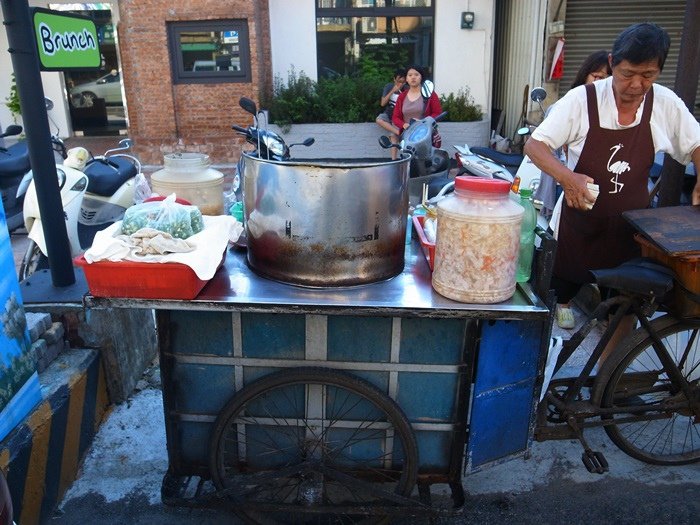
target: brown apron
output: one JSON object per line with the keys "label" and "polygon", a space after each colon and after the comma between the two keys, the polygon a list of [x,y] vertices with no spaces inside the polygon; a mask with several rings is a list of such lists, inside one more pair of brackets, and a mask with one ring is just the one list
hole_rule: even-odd
{"label": "brown apron", "polygon": [[633,240],[633,229],[622,216],[623,211],[646,208],[649,201],[647,183],[655,152],[651,133],[650,120],[653,103],[653,89],[648,92],[645,98],[641,121],[637,126],[619,130],[602,129],[600,125],[595,87],[590,83],[586,88],[590,128],[580,157],[574,171],[591,176],[599,187],[599,195],[591,211],[582,211],[569,207],[564,200],[560,223],[554,273],[558,278],[577,283],[591,282],[592,278],[588,270],[614,267],[640,254],[639,246]]}

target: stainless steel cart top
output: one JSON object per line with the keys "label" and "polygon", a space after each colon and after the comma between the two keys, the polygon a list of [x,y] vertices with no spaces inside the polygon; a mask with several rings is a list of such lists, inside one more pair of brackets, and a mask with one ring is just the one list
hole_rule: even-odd
{"label": "stainless steel cart top", "polygon": [[460,303],[443,297],[432,289],[430,270],[418,241],[406,246],[405,265],[403,272],[391,279],[381,282],[344,288],[306,288],[273,281],[257,274],[247,266],[245,253],[233,248],[229,249],[223,265],[195,299],[187,300],[113,298],[100,298],[87,295],[84,300],[86,306],[95,308],[108,307],[123,307],[177,310],[236,310],[278,312],[405,316],[418,317],[471,317],[485,319],[540,319],[548,317],[548,309],[527,283],[518,286],[515,294],[510,300],[495,304],[472,304]]}

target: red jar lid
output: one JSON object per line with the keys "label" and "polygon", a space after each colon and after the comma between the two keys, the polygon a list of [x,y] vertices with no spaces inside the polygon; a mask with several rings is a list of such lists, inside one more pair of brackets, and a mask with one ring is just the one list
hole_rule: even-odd
{"label": "red jar lid", "polygon": [[475,191],[477,192],[503,194],[508,193],[511,185],[508,181],[497,179],[490,179],[474,176],[465,176],[463,175],[455,177],[455,189],[460,190]]}

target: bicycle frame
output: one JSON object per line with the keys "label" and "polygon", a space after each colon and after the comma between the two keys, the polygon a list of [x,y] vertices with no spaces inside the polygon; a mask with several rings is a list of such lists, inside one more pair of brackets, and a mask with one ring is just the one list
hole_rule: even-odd
{"label": "bicycle frame", "polygon": [[[655,352],[674,387],[690,398],[691,387],[674,362],[663,343],[643,311],[645,301],[633,296],[619,295],[601,302],[585,324],[568,340],[564,342],[564,346],[555,366],[554,373],[561,369],[597,323],[599,319],[607,314],[614,306],[619,306],[583,368],[572,384],[565,386],[567,392],[560,398],[548,391],[543,401],[550,403],[563,413],[586,418],[622,413],[627,414],[646,413],[645,419],[650,419],[648,412],[654,409],[653,405],[605,408],[599,406],[604,386],[603,382],[596,381],[596,376],[591,376],[592,371],[621,322],[624,316],[632,312],[652,339]],[[593,386],[588,403],[576,403],[577,398],[585,385]],[[598,421],[584,422],[581,426],[588,428],[610,424],[610,420],[603,419]],[[665,411],[685,406],[680,403],[677,405],[664,405]],[[660,419],[668,416],[659,414]],[[638,420],[632,417],[630,421]],[[617,423],[624,421],[618,419]]]}

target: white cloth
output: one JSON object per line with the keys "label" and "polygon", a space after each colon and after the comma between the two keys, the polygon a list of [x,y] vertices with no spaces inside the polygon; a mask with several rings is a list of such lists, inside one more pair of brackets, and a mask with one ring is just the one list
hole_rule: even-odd
{"label": "white cloth", "polygon": [[[691,162],[691,153],[700,146],[700,125],[677,95],[667,88],[654,84],[654,101],[650,124],[655,151],[667,153],[680,163],[686,165]],[[573,170],[577,163],[584,145],[589,128],[587,104],[585,86],[580,86],[569,91],[563,98],[558,101],[546,118],[533,133],[532,138],[543,142],[555,150],[568,143],[568,167]],[[640,104],[634,123],[627,126],[620,125],[618,121],[618,113],[612,89],[612,77],[592,83],[596,90],[601,128],[615,130],[624,129],[638,125],[641,120],[644,104]]]}
{"label": "white cloth", "polygon": [[145,227],[138,230],[130,235],[120,235],[116,237],[131,245],[133,249],[132,253],[139,256],[152,255],[163,255],[167,253],[183,253],[190,252],[196,249],[195,245],[187,240],[173,237],[171,234],[152,228]]}
{"label": "white cloth", "polygon": [[201,232],[189,237],[186,242],[195,248],[191,251],[183,253],[169,253],[162,255],[139,255],[133,243],[128,241],[129,237],[121,235],[121,221],[116,222],[106,229],[97,232],[93,244],[84,254],[86,261],[90,263],[107,260],[112,261],[128,261],[162,263],[179,263],[190,266],[200,280],[208,280],[212,278],[220,263],[222,255],[228,246],[228,242],[236,242],[243,230],[242,224],[231,216],[222,215],[220,216],[203,216],[204,228]]}

